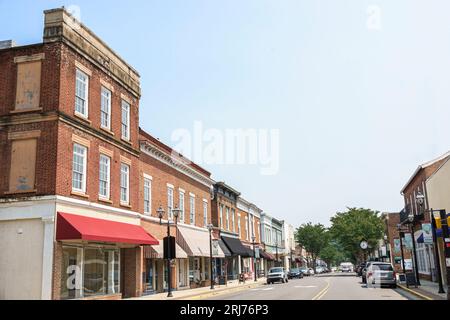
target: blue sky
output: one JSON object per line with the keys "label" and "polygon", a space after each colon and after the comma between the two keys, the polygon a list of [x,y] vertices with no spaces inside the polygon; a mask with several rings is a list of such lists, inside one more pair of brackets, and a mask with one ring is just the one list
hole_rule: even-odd
{"label": "blue sky", "polygon": [[[62,6],[77,5],[81,10],[81,20],[141,73],[142,93],[140,119],[143,128],[170,145],[172,132],[179,128],[192,130],[195,121],[201,121],[206,128],[227,129],[280,129],[279,173],[271,176],[260,175],[259,167],[251,165],[202,165],[213,173],[213,178],[228,183],[269,214],[286,220],[296,226],[307,221],[320,222],[329,225],[329,217],[348,206],[367,207],[383,211],[400,210],[403,204],[400,190],[418,164],[438,156],[449,149],[447,129],[450,112],[450,24],[448,17],[450,1],[376,0],[291,0],[272,1],[264,0],[210,0],[82,1],[70,2],[62,1],[0,0],[0,39],[14,39],[21,45],[40,42],[42,38],[43,10]],[[373,4],[380,9],[379,29],[367,28],[367,21],[374,16],[366,10]]]}

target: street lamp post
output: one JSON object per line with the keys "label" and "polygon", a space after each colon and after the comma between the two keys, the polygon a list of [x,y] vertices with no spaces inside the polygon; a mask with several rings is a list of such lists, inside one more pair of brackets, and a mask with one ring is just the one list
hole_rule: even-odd
{"label": "street lamp post", "polygon": [[413,229],[415,218],[412,212],[408,215],[408,220],[410,224],[410,229],[412,241],[413,249],[414,264],[416,283],[417,285],[421,285],[420,282],[419,275],[417,258],[414,233],[414,227]]}
{"label": "street lamp post", "polygon": [[[403,232],[401,230],[401,224],[399,224],[398,223],[397,228],[399,232],[400,243],[401,253],[402,265],[402,269],[403,273],[405,276],[406,278],[405,265],[404,259],[403,246],[402,238],[403,236]],[[406,284],[408,288],[408,283],[406,280]]]}
{"label": "street lamp post", "polygon": [[[171,222],[167,216],[167,258],[168,280],[168,293],[167,297],[173,297],[172,293],[171,282],[171,258],[172,254],[170,250],[170,238],[171,240],[170,231],[170,226]],[[160,225],[162,225],[162,219],[165,212],[161,205],[157,210],[157,214],[160,220]],[[177,209],[172,209],[172,214],[175,220],[174,223],[176,227],[177,224],[177,218],[180,211],[181,213],[181,209],[175,208]]]}
{"label": "street lamp post", "polygon": [[277,240],[275,244],[276,248],[276,262],[275,266],[278,266],[278,243]]}
{"label": "street lamp post", "polygon": [[213,268],[213,264],[212,245],[212,235],[213,225],[211,224],[210,223],[207,227],[209,232],[210,250],[210,274],[211,280],[210,289],[213,290],[214,288],[214,283]]}
{"label": "street lamp post", "polygon": [[388,250],[387,242],[388,238],[386,234],[385,234],[383,238],[384,238],[385,254],[383,258],[383,261],[386,262],[387,262],[388,257],[387,252],[388,252],[387,248]]}
{"label": "street lamp post", "polygon": [[253,253],[254,257],[253,255],[254,267],[254,280],[256,283],[257,279],[256,262],[256,251],[255,242],[256,238],[253,234],[252,238],[253,248]]}

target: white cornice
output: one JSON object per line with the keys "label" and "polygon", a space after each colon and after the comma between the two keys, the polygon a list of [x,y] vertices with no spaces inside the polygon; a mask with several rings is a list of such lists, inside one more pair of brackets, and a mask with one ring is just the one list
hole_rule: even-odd
{"label": "white cornice", "polygon": [[167,165],[173,168],[187,176],[209,188],[214,184],[214,181],[208,177],[207,177],[196,170],[190,167],[178,160],[168,154],[155,146],[151,144],[146,141],[140,141],[140,148],[142,152]]}

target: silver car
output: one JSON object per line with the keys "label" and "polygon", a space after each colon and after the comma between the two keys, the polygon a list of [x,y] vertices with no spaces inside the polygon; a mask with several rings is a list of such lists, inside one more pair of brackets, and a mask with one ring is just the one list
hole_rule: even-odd
{"label": "silver car", "polygon": [[270,284],[277,281],[281,281],[283,283],[287,283],[288,281],[288,275],[284,267],[274,267],[270,269],[267,276],[267,284]]}
{"label": "silver car", "polygon": [[389,286],[393,288],[397,288],[396,275],[394,269],[390,263],[378,262],[372,262],[368,267],[366,273],[367,285],[368,287],[377,285],[382,286]]}

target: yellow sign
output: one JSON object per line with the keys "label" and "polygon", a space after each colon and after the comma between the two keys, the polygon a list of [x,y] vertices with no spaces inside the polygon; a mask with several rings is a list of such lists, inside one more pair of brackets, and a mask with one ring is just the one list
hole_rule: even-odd
{"label": "yellow sign", "polygon": [[433,215],[436,223],[436,227],[437,229],[441,229],[442,227],[441,219],[440,214],[439,212],[434,212]]}

